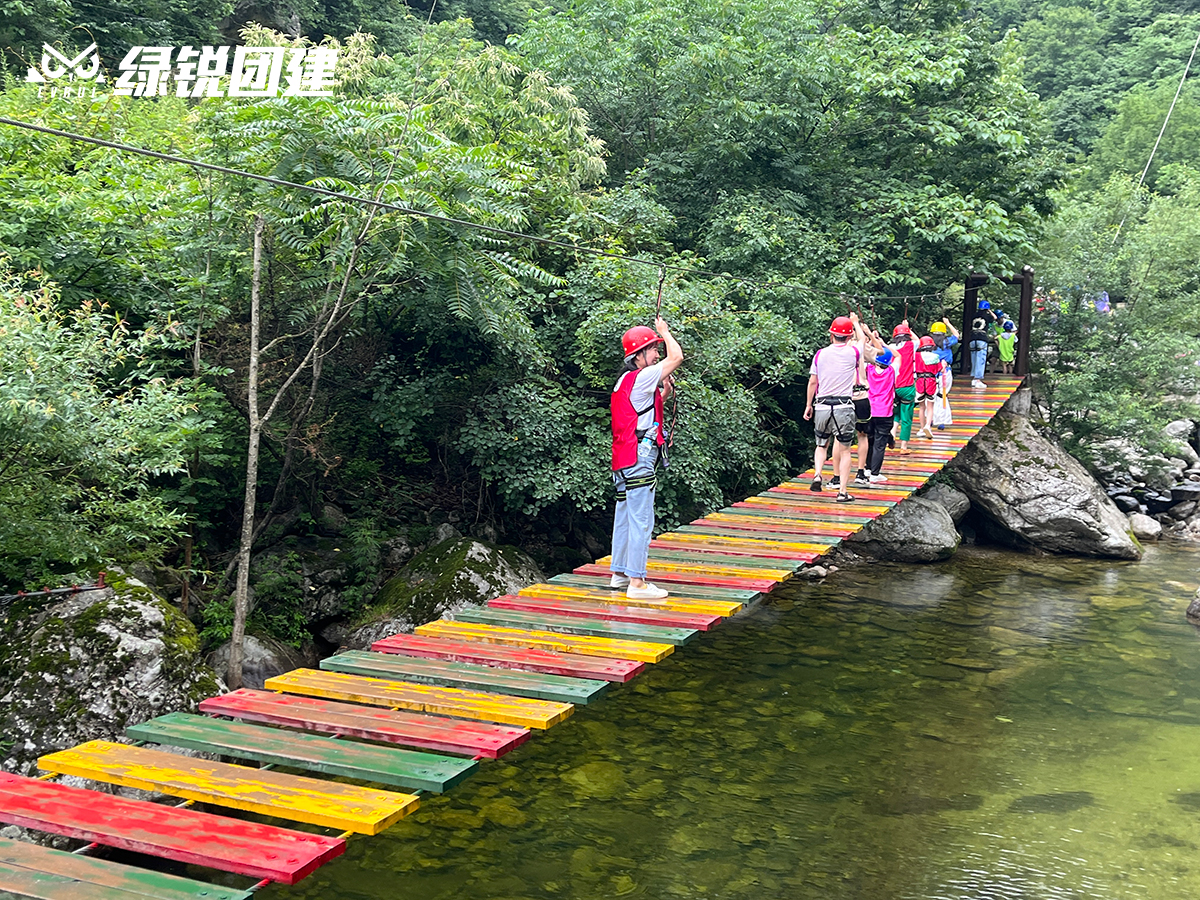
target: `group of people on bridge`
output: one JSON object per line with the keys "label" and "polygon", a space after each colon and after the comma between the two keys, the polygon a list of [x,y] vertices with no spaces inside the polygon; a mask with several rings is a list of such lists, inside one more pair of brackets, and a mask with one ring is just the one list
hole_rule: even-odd
{"label": "group of people on bridge", "polygon": [[[929,333],[917,339],[907,318],[893,329],[890,344],[852,313],[834,319],[829,329],[830,343],[816,352],[810,370],[804,419],[813,421],[817,443],[811,491],[824,491],[823,467],[831,456],[834,472],[828,486],[837,490],[836,502],[849,503],[856,499],[849,491],[854,458],[851,445],[858,441],[856,485],[866,487],[888,481],[882,470],[886,452],[909,453],[915,414],[919,415],[917,436],[930,439],[952,421],[949,400],[955,349],[963,337],[947,317],[929,324]],[[616,494],[611,563],[611,589],[625,591],[628,599],[664,599],[669,592],[647,581],[649,546],[653,534],[656,473],[660,461],[665,465],[668,442],[665,432],[664,402],[673,392],[672,376],[685,357],[664,319],[658,317],[654,329],[642,325],[630,329],[622,337],[623,363],[610,398],[612,421],[612,471]],[[990,347],[996,345],[1002,370],[1011,373],[1015,354],[1016,324],[981,300],[968,337],[973,387],[982,389]]]}

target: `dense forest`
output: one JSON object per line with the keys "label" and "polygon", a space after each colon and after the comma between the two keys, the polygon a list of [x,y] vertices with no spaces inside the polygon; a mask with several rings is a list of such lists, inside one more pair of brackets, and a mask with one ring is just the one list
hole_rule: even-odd
{"label": "dense forest", "polygon": [[[38,586],[139,559],[166,566],[188,590],[212,635],[225,633],[246,495],[254,510],[252,547],[336,526],[366,604],[388,534],[449,523],[480,538],[521,546],[552,571],[587,560],[605,543],[611,509],[607,403],[624,329],[651,321],[658,298],[684,349],[670,472],[660,483],[660,526],[694,516],[800,469],[812,443],[799,422],[807,365],[832,316],[851,309],[888,327],[906,315],[922,325],[955,308],[966,272],[1002,277],[1034,265],[1042,301],[1033,348],[1044,423],[1084,459],[1116,435],[1153,449],[1161,427],[1196,395],[1200,348],[1200,84],[1180,80],[1200,27],[1200,3],[1159,0],[1024,3],[891,0],[582,0],[536,10],[518,0],[404,6],[384,0],[225,3],[221,0],[0,0],[1,116],[328,190],[325,195],[0,125],[0,590]],[[73,56],[94,40],[110,70],[131,45],[231,44],[338,47],[337,91],[329,98],[50,98],[23,79],[48,42]],[[280,590],[277,610],[260,602],[258,627],[297,640]],[[1099,316],[1092,301],[1104,291],[1120,314]],[[1000,305],[1013,301],[999,281],[984,290]],[[247,493],[248,452],[262,446]]]}

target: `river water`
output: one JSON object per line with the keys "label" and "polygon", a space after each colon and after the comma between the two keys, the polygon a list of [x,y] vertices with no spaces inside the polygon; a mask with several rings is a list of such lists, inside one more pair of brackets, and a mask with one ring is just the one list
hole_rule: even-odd
{"label": "river water", "polygon": [[269,888],[262,897],[332,900],[539,900],[543,898],[891,898],[975,900],[986,898],[1180,898],[1200,896],[1200,636],[1183,618],[1200,570],[1197,549],[1163,545],[1136,564],[1035,557],[972,548],[937,566],[870,565],[838,572],[824,583],[789,586],[759,608],[722,625],[658,666],[477,774],[447,795],[426,797],[420,812],[377,837],[353,837],[347,855],[294,888]]}

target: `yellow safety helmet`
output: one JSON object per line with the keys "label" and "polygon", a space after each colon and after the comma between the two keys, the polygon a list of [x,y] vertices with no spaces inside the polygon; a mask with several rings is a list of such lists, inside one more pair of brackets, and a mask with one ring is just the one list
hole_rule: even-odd
{"label": "yellow safety helmet", "polygon": [[929,330],[931,334],[946,334],[947,330],[946,325],[942,322],[936,322],[931,324]]}

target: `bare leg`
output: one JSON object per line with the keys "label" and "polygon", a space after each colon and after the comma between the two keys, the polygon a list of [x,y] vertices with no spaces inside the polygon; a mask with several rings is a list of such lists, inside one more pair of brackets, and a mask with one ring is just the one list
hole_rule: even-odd
{"label": "bare leg", "polygon": [[834,450],[834,463],[840,476],[841,481],[840,492],[847,493],[850,481],[850,474],[853,455],[849,445],[837,441]]}

